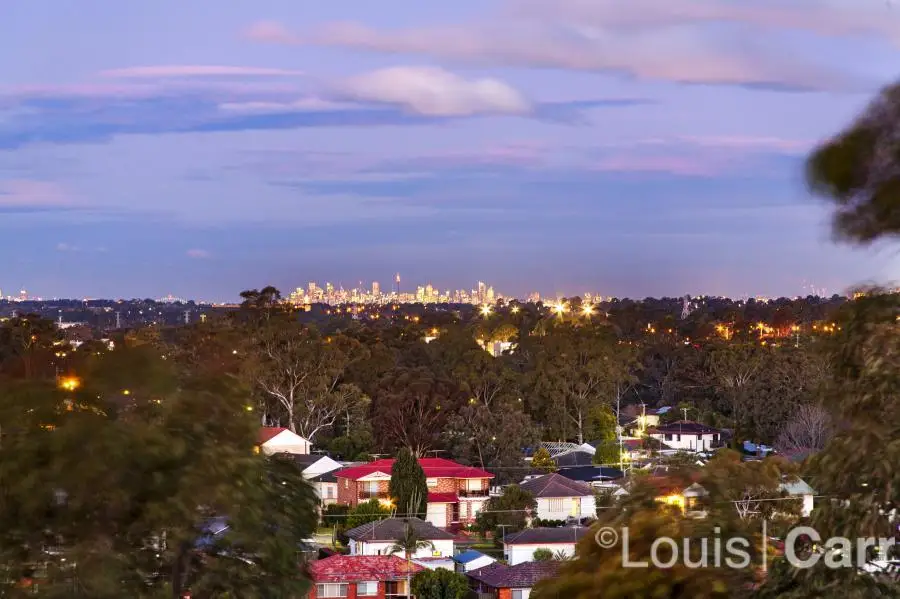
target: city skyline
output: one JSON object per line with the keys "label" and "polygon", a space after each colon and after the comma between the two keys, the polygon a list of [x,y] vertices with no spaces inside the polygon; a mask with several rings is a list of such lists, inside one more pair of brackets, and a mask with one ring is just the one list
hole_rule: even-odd
{"label": "city skyline", "polygon": [[[598,288],[568,292],[544,293],[536,289],[525,293],[507,293],[486,281],[478,281],[472,287],[434,284],[431,279],[420,281],[398,281],[401,273],[395,273],[386,287],[377,279],[359,280],[353,285],[344,285],[342,281],[325,279],[307,282],[300,286],[276,286],[285,300],[297,304],[321,303],[326,304],[443,303],[493,304],[496,300],[538,302],[554,302],[562,299],[578,297],[590,301],[621,299],[641,300],[645,298],[720,297],[738,300],[757,299],[794,298],[811,296],[828,297],[836,295],[852,296],[856,287],[834,290],[812,284],[803,284],[796,293],[782,293],[771,295],[752,293],[733,295],[698,292],[692,293],[665,293],[639,296],[605,293]],[[42,301],[117,300],[132,300],[149,299],[163,303],[183,303],[191,301],[209,304],[232,304],[240,302],[240,290],[228,297],[177,296],[172,293],[131,296],[116,294],[108,296],[86,295],[37,295],[22,287],[13,294],[5,293],[0,286],[0,300],[11,302]]]}
{"label": "city skyline", "polygon": [[353,281],[373,276],[386,282],[393,272],[455,290],[486,279],[510,295],[568,295],[595,288],[620,298],[690,294],[794,296],[810,285],[840,293],[858,283],[900,279],[900,261],[891,251],[836,246],[829,237],[829,205],[809,195],[803,184],[803,160],[812,147],[844,126],[882,85],[893,80],[900,51],[892,44],[897,11],[876,0],[795,5],[767,2],[739,10],[728,0],[688,1],[659,2],[468,0],[442,5],[394,0],[376,7],[358,3],[231,5],[163,0],[139,7],[95,0],[96,10],[20,2],[0,23],[0,36],[14,49],[0,57],[0,241],[8,256],[0,280],[9,290],[24,287],[44,296],[235,298],[240,289],[272,283],[286,291],[303,279]]}

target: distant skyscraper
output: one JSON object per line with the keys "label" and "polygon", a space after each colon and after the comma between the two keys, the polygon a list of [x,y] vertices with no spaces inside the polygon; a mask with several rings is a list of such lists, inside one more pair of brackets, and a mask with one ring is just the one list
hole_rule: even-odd
{"label": "distant skyscraper", "polygon": [[380,286],[379,282],[373,280],[371,289],[372,295],[376,297],[380,295]]}
{"label": "distant skyscraper", "polygon": [[476,298],[478,303],[484,303],[486,300],[486,286],[484,282],[478,280],[477,287]]}
{"label": "distant skyscraper", "polygon": [[400,292],[400,285],[401,279],[400,274],[399,272],[395,274],[395,280],[396,292],[399,296]]}

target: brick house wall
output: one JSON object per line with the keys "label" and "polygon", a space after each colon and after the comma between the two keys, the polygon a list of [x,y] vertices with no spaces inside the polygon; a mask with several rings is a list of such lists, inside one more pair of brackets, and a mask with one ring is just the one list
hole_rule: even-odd
{"label": "brick house wall", "polygon": [[[354,507],[360,503],[366,501],[365,499],[360,499],[360,491],[365,488],[365,483],[337,477],[336,479],[338,487],[337,496],[337,503],[348,505]],[[377,487],[379,493],[387,494],[389,487],[389,480],[378,481]]]}
{"label": "brick house wall", "polygon": [[[348,585],[346,599],[359,599],[370,598],[385,599],[386,595],[386,587],[384,582],[379,581],[377,587],[377,595],[358,595],[356,582],[349,582]],[[305,599],[326,599],[317,597],[317,587],[314,583]],[[506,598],[511,599],[511,596]]]}

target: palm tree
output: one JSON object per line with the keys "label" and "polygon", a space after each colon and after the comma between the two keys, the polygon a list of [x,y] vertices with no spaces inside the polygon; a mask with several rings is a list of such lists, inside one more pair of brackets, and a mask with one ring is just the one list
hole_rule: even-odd
{"label": "palm tree", "polygon": [[435,546],[431,541],[420,539],[410,523],[409,519],[405,519],[406,524],[403,535],[395,540],[395,543],[387,549],[389,556],[398,553],[403,553],[407,563],[407,585],[406,589],[407,597],[411,597],[411,557],[420,549],[429,548],[433,550]]}

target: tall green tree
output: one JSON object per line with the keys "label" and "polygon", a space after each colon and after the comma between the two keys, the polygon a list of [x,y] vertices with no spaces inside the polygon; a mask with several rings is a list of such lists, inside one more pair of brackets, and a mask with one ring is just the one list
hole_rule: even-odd
{"label": "tall green tree", "polygon": [[838,238],[866,245],[880,238],[895,237],[900,233],[900,129],[900,85],[893,84],[884,88],[852,123],[814,151],[807,161],[807,180],[812,190],[832,201],[835,207],[833,229]]}
{"label": "tall green tree", "polygon": [[[811,517],[811,524],[823,538],[840,536],[851,539],[866,538],[895,538],[897,520],[891,515],[900,503],[896,464],[900,463],[900,394],[900,324],[900,295],[870,291],[868,296],[849,305],[839,321],[840,333],[834,341],[835,360],[832,383],[825,397],[825,405],[840,421],[833,438],[812,460],[810,477],[820,495],[834,497],[835,501],[819,501]],[[900,584],[895,580],[859,575],[855,567],[828,568],[821,559],[814,568],[798,570],[783,562],[766,587],[767,597],[809,598],[827,595],[854,599],[866,597],[900,597]],[[852,565],[876,557],[870,550],[860,553],[855,545],[842,553]]]}
{"label": "tall green tree", "polygon": [[548,473],[551,472],[555,472],[558,468],[556,464],[553,460],[548,449],[543,446],[539,446],[532,457],[531,466],[535,469],[541,470]]}
{"label": "tall green tree", "polygon": [[504,488],[502,495],[490,497],[478,515],[476,521],[477,525],[482,531],[494,533],[496,539],[501,539],[505,532],[524,529],[537,510],[537,503],[533,494],[514,484]]}
{"label": "tall green tree", "polygon": [[[132,348],[126,343],[85,366],[80,386],[58,388],[52,381],[23,383],[9,389],[0,407],[0,421],[5,423],[0,455],[0,553],[12,579],[42,564],[38,594],[50,597],[179,597],[188,589],[203,589],[204,597],[286,597],[304,591],[305,583],[297,568],[301,544],[315,528],[316,496],[293,464],[276,463],[254,453],[257,425],[246,409],[246,390],[228,376],[209,377],[189,361],[174,361],[165,349],[148,344]],[[227,523],[227,533],[210,540],[209,527],[214,521]]]}
{"label": "tall green tree", "polygon": [[415,455],[408,448],[402,448],[398,453],[391,470],[391,477],[389,485],[389,493],[398,512],[406,517],[416,517],[425,518],[428,492],[425,474]]}
{"label": "tall green tree", "polygon": [[416,574],[412,581],[412,592],[415,597],[422,599],[463,599],[468,596],[469,592],[468,580],[466,576],[443,568],[432,570],[425,570]]}

